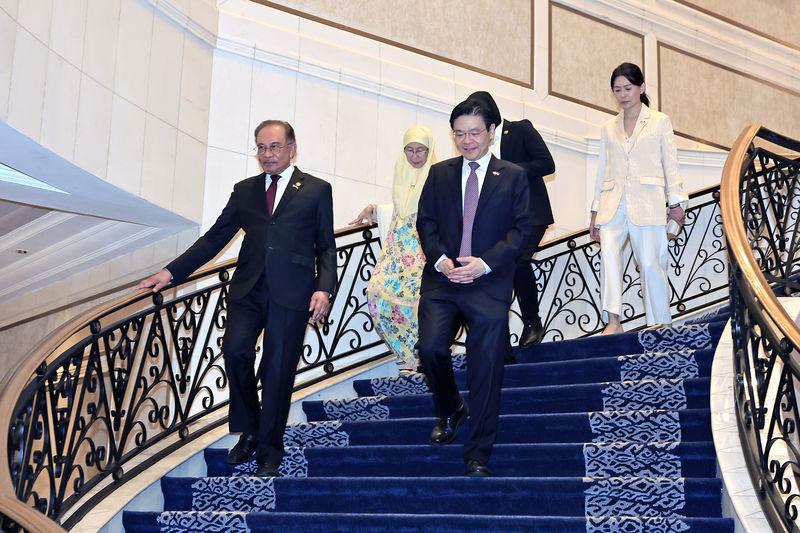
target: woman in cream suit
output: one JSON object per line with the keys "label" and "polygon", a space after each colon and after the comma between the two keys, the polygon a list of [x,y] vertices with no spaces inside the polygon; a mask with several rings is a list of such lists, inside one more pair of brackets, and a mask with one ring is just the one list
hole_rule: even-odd
{"label": "woman in cream suit", "polygon": [[590,235],[601,244],[601,276],[603,319],[607,324],[603,334],[622,332],[620,317],[622,304],[623,246],[629,238],[635,259],[639,267],[647,321],[648,325],[671,324],[669,304],[670,296],[667,274],[668,253],[666,228],[667,220],[671,218],[682,225],[685,215],[684,210],[688,199],[678,172],[677,153],[671,121],[665,114],[650,109],[642,73],[638,66],[625,62],[614,70],[611,77],[611,87],[621,112],[602,126],[598,170],[591,212]]}

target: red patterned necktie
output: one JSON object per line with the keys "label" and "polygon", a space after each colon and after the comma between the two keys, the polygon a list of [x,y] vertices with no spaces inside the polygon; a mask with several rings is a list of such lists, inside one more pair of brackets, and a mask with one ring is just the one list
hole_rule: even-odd
{"label": "red patterned necktie", "polygon": [[468,163],[471,170],[467,179],[464,193],[463,212],[463,223],[462,236],[459,257],[467,257],[472,255],[471,242],[473,225],[479,196],[478,181],[476,170],[480,165],[473,161]]}
{"label": "red patterned necktie", "polygon": [[269,186],[266,191],[266,200],[267,214],[271,217],[273,213],[277,189],[278,180],[282,177],[278,174],[274,175],[270,175],[271,181]]}

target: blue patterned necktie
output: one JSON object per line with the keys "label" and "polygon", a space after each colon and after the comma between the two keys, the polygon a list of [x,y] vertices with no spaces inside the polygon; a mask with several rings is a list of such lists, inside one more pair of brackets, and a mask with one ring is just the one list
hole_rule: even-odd
{"label": "blue patterned necktie", "polygon": [[467,179],[464,193],[463,212],[463,224],[461,244],[459,253],[459,257],[466,257],[472,255],[472,230],[479,196],[478,181],[476,170],[480,165],[473,161],[468,163],[471,170]]}

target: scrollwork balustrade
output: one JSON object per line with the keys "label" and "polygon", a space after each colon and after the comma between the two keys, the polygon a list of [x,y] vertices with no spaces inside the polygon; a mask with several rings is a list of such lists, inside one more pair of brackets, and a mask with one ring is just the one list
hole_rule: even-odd
{"label": "scrollwork balustrade", "polygon": [[[227,405],[227,381],[220,347],[227,318],[228,283],[236,263],[230,262],[196,275],[180,286],[153,297],[144,294],[119,302],[74,329],[29,379],[8,422],[7,460],[16,498],[68,527],[76,522],[94,503],[173,448],[225,422],[224,416],[207,423],[202,419]],[[296,382],[297,390],[389,354],[376,334],[367,311],[366,288],[379,251],[379,240],[372,226],[337,232],[339,286],[328,321],[308,330]],[[547,341],[587,336],[602,329],[599,283],[599,247],[584,230],[546,243],[533,259]],[[669,247],[671,306],[676,317],[726,298],[727,274],[717,187],[692,194],[683,233]],[[626,257],[623,321],[633,328],[645,323],[638,272],[630,253]],[[170,439],[178,441],[144,461],[133,461],[145,450]],[[516,306],[511,316],[512,336],[518,335],[520,324]],[[87,499],[86,493],[97,486],[97,494]]]}
{"label": "scrollwork balustrade", "polygon": [[728,157],[722,183],[722,208],[729,248],[731,316],[735,380],[734,384],[737,420],[746,463],[766,516],[775,531],[800,531],[798,500],[800,496],[800,436],[797,431],[800,420],[797,395],[800,376],[800,330],[776,296],[795,296],[799,287],[797,281],[800,267],[798,213],[800,209],[800,143],[755,125],[744,130]]}

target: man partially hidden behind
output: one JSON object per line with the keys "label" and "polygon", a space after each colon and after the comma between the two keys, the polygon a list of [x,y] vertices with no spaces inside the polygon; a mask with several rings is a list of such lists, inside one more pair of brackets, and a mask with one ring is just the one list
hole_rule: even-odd
{"label": "man partially hidden behind", "polygon": [[[509,334],[508,318],[516,260],[531,231],[529,184],[525,171],[520,167],[496,158],[489,151],[495,131],[485,108],[474,102],[465,101],[457,105],[451,113],[450,122],[457,148],[462,156],[432,165],[420,199],[417,226],[427,263],[423,272],[419,310],[419,356],[433,394],[438,420],[431,434],[431,444],[445,444],[453,441],[460,426],[470,417],[469,433],[464,450],[467,476],[491,476],[487,466],[497,431],[504,360]],[[463,319],[467,326],[467,380],[469,387],[468,406],[460,396],[453,373],[450,349],[458,323]]]}
{"label": "man partially hidden behind", "polygon": [[[327,314],[336,281],[336,259],[333,229],[332,192],[330,184],[303,172],[291,164],[296,152],[295,133],[290,123],[267,119],[255,129],[257,157],[265,173],[237,182],[227,204],[213,226],[185,252],[158,273],[140,282],[138,288],[162,289],[171,281],[178,284],[221,251],[241,228],[244,237],[229,292],[227,323],[223,341],[223,352],[230,393],[229,426],[231,432],[242,434],[228,456],[228,464],[242,464],[255,455],[257,464],[256,476],[276,477],[283,453],[283,435],[287,420],[295,374],[309,317],[316,323]],[[256,341],[263,330],[264,334],[263,352],[257,375],[254,368]],[[261,403],[257,393],[257,378],[262,382]]]}
{"label": "man partially hidden behind", "polygon": [[[537,250],[548,226],[554,222],[546,186],[542,177],[555,172],[555,165],[549,150],[541,136],[528,119],[517,121],[503,120],[496,102],[488,92],[478,91],[469,95],[468,100],[476,101],[487,109],[491,123],[496,124],[497,130],[490,150],[497,157],[519,165],[526,171],[531,194],[530,205],[532,226],[530,236],[518,258],[514,279],[514,288],[518,300],[523,326],[518,343],[520,347],[528,347],[541,342],[545,332],[539,314],[538,290],[536,280],[531,264],[531,258]],[[509,355],[509,360],[514,361],[513,355]]]}

